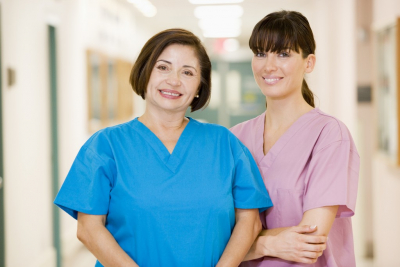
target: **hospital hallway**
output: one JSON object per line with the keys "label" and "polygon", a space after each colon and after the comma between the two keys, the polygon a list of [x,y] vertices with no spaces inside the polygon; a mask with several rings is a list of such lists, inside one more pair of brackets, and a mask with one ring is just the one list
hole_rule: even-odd
{"label": "hospital hallway", "polygon": [[129,80],[131,68],[145,42],[156,33],[169,28],[182,28],[192,31],[204,44],[212,62],[212,87],[211,100],[206,108],[186,115],[202,121],[219,124],[228,128],[257,116],[265,111],[265,98],[254,80],[251,64],[253,54],[248,45],[250,35],[255,24],[270,12],[285,10],[299,11],[308,18],[316,40],[316,67],[305,79],[316,97],[316,107],[342,121],[348,128],[354,139],[361,161],[356,208],[352,221],[357,267],[400,267],[400,52],[400,0],[116,0],[0,0],[0,267],[75,267],[94,266],[95,259],[78,240],[76,221],[52,203],[79,150],[88,138],[100,129],[129,121],[144,113],[145,101],[132,92]]}

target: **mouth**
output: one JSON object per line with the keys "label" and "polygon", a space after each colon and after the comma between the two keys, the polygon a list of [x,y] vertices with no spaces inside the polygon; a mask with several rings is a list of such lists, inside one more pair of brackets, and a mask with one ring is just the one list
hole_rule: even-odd
{"label": "mouth", "polygon": [[272,77],[268,78],[262,77],[267,84],[269,85],[273,85],[280,81],[280,80],[284,78],[280,77]]}
{"label": "mouth", "polygon": [[170,98],[178,98],[183,95],[178,92],[174,90],[173,90],[161,89],[163,90],[158,90],[163,97]]}

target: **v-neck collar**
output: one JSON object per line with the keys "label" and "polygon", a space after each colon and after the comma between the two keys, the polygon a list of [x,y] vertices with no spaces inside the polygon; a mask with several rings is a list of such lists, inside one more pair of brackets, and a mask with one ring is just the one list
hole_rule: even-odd
{"label": "v-neck collar", "polygon": [[188,116],[189,121],[182,132],[171,154],[160,139],[146,126],[136,118],[133,121],[135,130],[143,137],[152,148],[166,166],[174,173],[176,172],[177,168],[182,161],[183,160],[183,156],[191,141],[194,135],[195,131],[199,124],[194,120]]}
{"label": "v-neck collar", "polygon": [[265,112],[258,117],[259,121],[257,124],[256,132],[256,136],[254,139],[254,143],[256,152],[255,154],[256,160],[259,166],[269,168],[272,164],[280,152],[291,138],[304,126],[307,121],[311,120],[318,111],[318,108],[314,108],[297,119],[283,134],[275,143],[270,149],[266,155],[264,155],[264,140],[265,118]]}

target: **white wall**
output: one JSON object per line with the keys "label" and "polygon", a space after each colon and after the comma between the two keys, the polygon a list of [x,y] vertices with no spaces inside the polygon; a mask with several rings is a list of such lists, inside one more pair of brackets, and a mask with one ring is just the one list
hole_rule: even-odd
{"label": "white wall", "polygon": [[[52,223],[51,162],[49,84],[47,24],[53,24],[57,29],[58,92],[60,183],[63,181],[80,147],[89,136],[87,121],[86,49],[92,49],[133,62],[139,46],[143,43],[143,32],[138,33],[136,29],[135,15],[126,3],[106,0],[56,1],[52,0],[2,0],[2,33],[3,77],[6,77],[6,67],[15,68],[17,81],[13,87],[7,87],[5,78],[3,82],[5,190],[6,267],[35,266],[47,266],[51,267],[55,265],[55,253],[52,242]],[[76,238],[76,221],[61,212],[61,233],[63,253],[67,257],[80,245]],[[110,14],[119,20],[108,19]],[[142,103],[135,97],[135,103]],[[135,113],[141,113],[140,108]]]}
{"label": "white wall", "polygon": [[[400,168],[391,165],[386,157],[375,153],[372,164],[373,192],[374,238],[374,262],[376,266],[383,266],[391,267],[400,266],[399,250],[400,246],[400,232],[399,228],[400,222],[400,212],[398,207],[400,203]],[[373,0],[373,27],[378,27],[395,22],[396,18],[400,16],[400,2],[396,0]]]}
{"label": "white wall", "polygon": [[356,68],[355,45],[355,0],[320,1],[316,0],[314,3],[309,20],[315,36],[317,48],[316,53],[317,60],[315,69],[308,79],[310,87],[317,96],[316,104],[324,111],[336,117],[345,123],[354,137],[356,134]]}
{"label": "white wall", "polygon": [[44,23],[45,11],[45,2],[38,0],[29,1],[23,0],[6,0],[2,4],[3,77],[6,77],[6,68],[10,67],[16,70],[16,84],[11,87],[7,87],[5,78],[3,82],[4,134],[4,146],[5,212],[6,264],[11,267],[28,266],[52,257],[51,211],[50,141],[49,91],[48,82],[47,30]]}

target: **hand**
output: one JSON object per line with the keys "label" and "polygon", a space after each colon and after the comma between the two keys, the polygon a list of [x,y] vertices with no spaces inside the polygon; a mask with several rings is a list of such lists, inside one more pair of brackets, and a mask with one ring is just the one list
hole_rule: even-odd
{"label": "hand", "polygon": [[274,257],[278,257],[285,260],[298,262],[301,263],[315,263],[320,255],[321,256],[326,247],[327,236],[307,235],[316,231],[317,227],[311,227],[306,225],[304,226],[297,226],[291,227],[267,239],[265,236],[259,236],[258,238],[266,240],[259,240],[264,244],[265,254]]}

